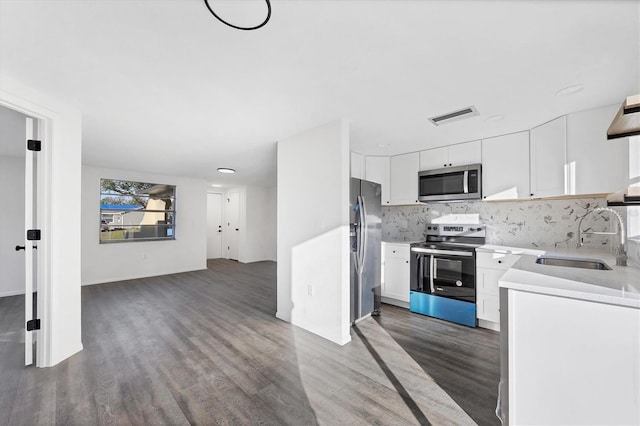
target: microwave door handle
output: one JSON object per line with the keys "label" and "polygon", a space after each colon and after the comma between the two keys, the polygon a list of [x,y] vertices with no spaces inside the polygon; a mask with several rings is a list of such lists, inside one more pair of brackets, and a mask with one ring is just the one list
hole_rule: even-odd
{"label": "microwave door handle", "polygon": [[470,193],[469,192],[469,174],[468,170],[465,170],[463,173],[463,192],[466,194]]}
{"label": "microwave door handle", "polygon": [[434,281],[434,269],[435,259],[434,255],[430,255],[430,286],[431,294],[435,294]]}

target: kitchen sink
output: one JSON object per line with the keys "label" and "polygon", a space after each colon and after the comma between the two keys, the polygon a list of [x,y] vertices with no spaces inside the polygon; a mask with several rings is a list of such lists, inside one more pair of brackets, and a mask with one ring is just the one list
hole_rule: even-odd
{"label": "kitchen sink", "polygon": [[544,256],[540,256],[536,259],[536,263],[544,265],[559,266],[588,269],[603,270],[611,270],[612,268],[602,261],[597,259],[576,258]]}

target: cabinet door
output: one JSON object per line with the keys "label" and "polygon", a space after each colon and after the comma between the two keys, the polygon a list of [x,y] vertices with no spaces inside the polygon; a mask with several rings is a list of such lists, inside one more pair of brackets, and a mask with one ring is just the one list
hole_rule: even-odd
{"label": "cabinet door", "polygon": [[521,132],[482,140],[482,180],[483,184],[482,191],[485,200],[529,198],[529,132]]}
{"label": "cabinet door", "polygon": [[497,296],[499,295],[499,279],[504,275],[506,271],[504,270],[477,268],[476,281],[477,286],[476,287],[478,295],[481,293],[486,294]]}
{"label": "cabinet door", "polygon": [[406,302],[409,302],[410,287],[409,276],[409,260],[401,258],[385,258],[384,267],[384,284],[382,290],[382,296],[387,297]]}
{"label": "cabinet door", "polygon": [[419,158],[419,153],[411,153],[403,155],[392,156],[390,160],[390,190],[391,204],[402,205],[418,203],[418,180]]}
{"label": "cabinet door", "polygon": [[468,142],[449,146],[449,157],[448,166],[459,166],[480,163],[482,162],[481,141],[477,139],[477,141]]}
{"label": "cabinet door", "polygon": [[351,152],[351,161],[350,176],[354,178],[365,179],[365,165],[364,156],[355,152]]}
{"label": "cabinet door", "polygon": [[606,132],[620,105],[608,106],[579,112],[567,115],[567,153],[569,180],[568,194],[594,194],[614,192],[626,186],[625,173],[625,163],[628,157],[628,138],[613,141],[607,140]]}
{"label": "cabinet door", "polygon": [[381,156],[365,156],[365,179],[374,182],[381,184],[381,198],[382,205],[389,205],[390,201],[389,192],[390,158]]}
{"label": "cabinet door", "polygon": [[419,152],[419,169],[420,171],[437,169],[447,167],[449,163],[449,147],[440,147]]}
{"label": "cabinet door", "polygon": [[536,197],[547,197],[565,195],[566,134],[566,117],[563,116],[530,130],[530,160],[531,182],[531,196]]}
{"label": "cabinet door", "polygon": [[489,321],[496,323],[500,323],[499,304],[499,297],[494,295],[482,294],[477,294],[476,310],[478,319]]}

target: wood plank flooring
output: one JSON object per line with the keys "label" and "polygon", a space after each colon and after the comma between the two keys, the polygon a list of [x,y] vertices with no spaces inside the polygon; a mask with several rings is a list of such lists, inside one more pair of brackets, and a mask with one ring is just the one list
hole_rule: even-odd
{"label": "wood plank flooring", "polygon": [[487,330],[473,329],[418,315],[386,304],[381,317],[363,321],[352,329],[352,342],[342,347],[276,319],[276,263],[264,262],[245,265],[225,260],[208,261],[209,270],[82,287],[84,350],[51,369],[23,368],[23,296],[0,298],[0,425],[70,424],[288,424],[292,425],[337,424],[452,424],[499,424],[494,412],[499,370],[498,334]]}

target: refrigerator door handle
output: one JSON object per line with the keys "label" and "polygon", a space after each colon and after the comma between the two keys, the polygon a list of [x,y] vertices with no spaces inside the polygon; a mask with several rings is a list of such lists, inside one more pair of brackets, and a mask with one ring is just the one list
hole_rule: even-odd
{"label": "refrigerator door handle", "polygon": [[468,170],[465,170],[463,174],[463,192],[466,194],[470,193],[469,192],[469,174]]}
{"label": "refrigerator door handle", "polygon": [[435,294],[434,281],[434,263],[435,263],[434,259],[435,259],[434,255],[431,255],[430,258],[430,286],[431,294]]}
{"label": "refrigerator door handle", "polygon": [[366,258],[367,232],[367,227],[368,227],[366,215],[367,215],[365,201],[364,197],[359,196],[360,209],[361,227],[360,229],[361,233],[360,259],[360,265],[361,271],[363,271]]}

